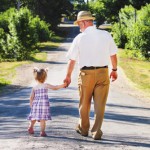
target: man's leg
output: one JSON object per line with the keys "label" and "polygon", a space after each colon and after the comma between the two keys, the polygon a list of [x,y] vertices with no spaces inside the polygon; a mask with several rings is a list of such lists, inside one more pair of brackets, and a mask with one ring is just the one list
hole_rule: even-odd
{"label": "man's leg", "polygon": [[90,122],[89,118],[91,102],[92,95],[93,91],[93,87],[91,86],[93,86],[92,82],[93,84],[92,78],[93,80],[92,74],[88,71],[87,70],[83,72],[86,74],[84,74],[80,73],[79,80],[78,78],[79,88],[80,101],[79,104],[79,110],[80,118],[79,123],[76,130],[82,135],[87,137],[88,133],[90,126]]}
{"label": "man's leg", "polygon": [[109,82],[108,70],[106,69],[102,69],[96,74],[98,74],[97,79],[97,83],[94,90],[94,103],[95,119],[94,124],[91,131],[94,139],[97,140],[101,139],[102,133],[101,128],[104,116],[106,102],[107,100],[109,89],[109,84],[110,80]]}

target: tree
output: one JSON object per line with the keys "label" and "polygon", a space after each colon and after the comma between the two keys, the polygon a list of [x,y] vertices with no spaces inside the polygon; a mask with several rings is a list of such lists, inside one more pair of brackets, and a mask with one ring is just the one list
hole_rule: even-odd
{"label": "tree", "polygon": [[27,6],[30,10],[33,10],[31,11],[35,13],[33,14],[39,15],[41,19],[46,21],[51,24],[51,28],[54,29],[55,29],[60,22],[61,20],[62,14],[66,14],[66,15],[70,14],[73,9],[73,5],[71,4],[69,0],[41,0],[43,1],[39,0],[21,0],[23,4],[23,5]]}
{"label": "tree", "polygon": [[[140,6],[144,6],[148,3],[150,3],[150,0],[141,0],[143,1],[137,0],[122,0],[124,1],[118,0],[91,0],[91,3],[99,3],[99,5],[102,5],[103,3],[104,7],[102,10],[99,10],[99,13],[101,13],[105,19],[106,20],[109,22],[113,23],[118,21],[119,20],[119,16],[118,15],[121,8],[124,8],[125,5],[131,5],[136,9],[134,10],[139,9],[142,7]],[[135,19],[136,17],[136,11],[135,13]],[[95,7],[94,4],[93,7]]]}
{"label": "tree", "polygon": [[146,6],[145,5],[150,3],[150,0],[129,0],[128,4],[129,3],[130,4],[135,8],[139,10],[139,8],[140,10],[142,6]]}
{"label": "tree", "polygon": [[16,0],[0,0],[0,12],[4,12],[5,11],[11,7],[16,7]]}

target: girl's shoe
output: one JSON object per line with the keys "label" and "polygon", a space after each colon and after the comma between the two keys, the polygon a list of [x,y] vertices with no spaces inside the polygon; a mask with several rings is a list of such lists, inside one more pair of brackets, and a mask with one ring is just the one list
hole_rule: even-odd
{"label": "girl's shoe", "polygon": [[29,135],[30,134],[34,134],[34,132],[33,128],[29,127],[28,130]]}
{"label": "girl's shoe", "polygon": [[44,132],[41,132],[40,135],[42,137],[46,137],[48,135]]}

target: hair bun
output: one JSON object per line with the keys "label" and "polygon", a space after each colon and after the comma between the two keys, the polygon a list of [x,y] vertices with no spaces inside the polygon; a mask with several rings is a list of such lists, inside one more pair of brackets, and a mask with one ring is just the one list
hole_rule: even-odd
{"label": "hair bun", "polygon": [[39,68],[35,67],[33,69],[34,72],[38,72],[39,70]]}
{"label": "hair bun", "polygon": [[47,73],[49,69],[47,68],[49,67],[45,68],[45,70]]}

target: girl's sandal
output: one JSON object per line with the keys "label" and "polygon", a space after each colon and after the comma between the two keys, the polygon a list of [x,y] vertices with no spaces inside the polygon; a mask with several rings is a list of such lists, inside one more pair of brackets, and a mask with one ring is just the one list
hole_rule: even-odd
{"label": "girl's sandal", "polygon": [[29,127],[28,130],[29,135],[30,134],[34,134],[34,132],[33,128]]}
{"label": "girl's sandal", "polygon": [[42,137],[47,137],[47,134],[45,132],[41,132],[40,135]]}

